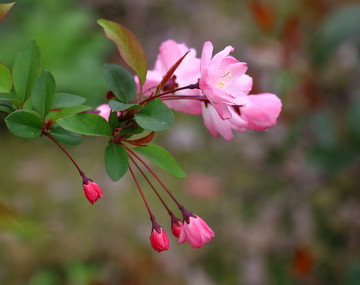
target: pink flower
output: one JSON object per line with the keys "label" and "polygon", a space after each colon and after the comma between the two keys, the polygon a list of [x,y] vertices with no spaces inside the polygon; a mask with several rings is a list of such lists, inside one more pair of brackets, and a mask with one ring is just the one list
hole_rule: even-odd
{"label": "pink flower", "polygon": [[248,129],[259,131],[268,129],[276,124],[276,121],[281,111],[282,104],[280,99],[274,94],[266,93],[248,96],[248,103],[242,106],[230,106],[229,111],[231,114],[231,118],[223,121],[212,106],[208,104],[204,104],[202,113],[205,126],[206,126],[212,135],[216,138],[218,137],[218,133],[229,141],[233,136],[232,130],[244,132]]}
{"label": "pink flower", "polygon": [[98,199],[102,197],[102,191],[100,187],[94,182],[92,180],[88,179],[83,184],[85,195],[91,204],[94,204]]}
{"label": "pink flower", "polygon": [[247,63],[237,61],[237,60],[228,54],[235,49],[229,45],[223,50],[212,57],[213,50],[213,46],[211,42],[208,41],[204,43],[201,58],[201,75],[199,83],[199,87],[223,120],[231,118],[230,105],[245,105],[248,101],[247,95],[252,87],[252,78],[244,73],[247,71]]}
{"label": "pink flower", "polygon": [[172,218],[172,223],[171,227],[173,235],[178,238],[179,238],[180,233],[183,225],[181,221],[179,220],[181,219],[179,219],[174,216],[170,217]]}
{"label": "pink flower", "polygon": [[191,247],[196,248],[203,247],[203,245],[211,240],[215,235],[213,231],[207,224],[203,219],[193,214],[185,219],[184,220],[183,226],[181,230],[178,243],[180,244],[188,241]]}
{"label": "pink flower", "polygon": [[241,117],[248,122],[247,128],[258,131],[265,130],[275,125],[278,117],[281,111],[282,105],[281,101],[275,94],[267,93],[261,94],[248,96],[249,102],[244,106],[240,108]]}
{"label": "pink flower", "polygon": [[108,121],[109,119],[109,115],[110,117],[111,110],[108,104],[103,104],[99,106],[95,109],[96,114],[100,115],[102,117]]}
{"label": "pink flower", "polygon": [[218,137],[218,133],[228,141],[232,139],[233,135],[232,131],[233,129],[244,132],[247,128],[248,123],[237,113],[236,113],[234,108],[230,105],[229,111],[231,114],[231,118],[226,120],[221,119],[218,113],[212,105],[208,104],[203,104],[203,110],[202,114],[205,126],[206,126],[212,135],[216,138]]}
{"label": "pink flower", "polygon": [[156,251],[160,252],[164,250],[168,250],[169,248],[169,240],[165,231],[164,231],[159,225],[157,230],[153,227],[152,232],[150,238],[150,242],[152,246]]}
{"label": "pink flower", "polygon": [[[151,95],[159,84],[166,73],[184,54],[190,50],[179,66],[175,71],[173,76],[164,87],[162,91],[170,91],[176,88],[185,86],[196,83],[200,75],[200,59],[196,57],[196,51],[193,49],[189,49],[184,43],[179,44],[172,40],[167,40],[160,45],[159,54],[155,63],[154,69],[147,72],[146,82],[143,87],[144,95]],[[180,100],[165,100],[164,103],[174,110],[190,114],[201,114],[201,102],[197,100],[190,100],[182,99]],[[196,89],[188,90],[177,91],[175,95],[186,96],[197,96],[201,95],[200,90]]]}

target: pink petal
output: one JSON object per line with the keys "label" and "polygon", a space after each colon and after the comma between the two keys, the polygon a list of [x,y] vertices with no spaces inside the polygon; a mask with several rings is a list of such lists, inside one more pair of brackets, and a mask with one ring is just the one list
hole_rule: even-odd
{"label": "pink petal", "polygon": [[228,120],[222,120],[212,105],[208,105],[206,108],[204,104],[202,115],[203,113],[203,118],[205,126],[206,126],[212,135],[216,138],[218,137],[218,133],[220,133],[227,141],[231,140],[233,136],[231,128],[231,122]]}
{"label": "pink petal", "polygon": [[241,117],[245,119],[248,123],[248,128],[254,130],[265,130],[275,125],[277,118],[280,114],[282,105],[281,101],[275,94],[267,93],[261,94],[248,96],[250,101],[249,103],[244,106],[240,109],[241,113]]}
{"label": "pink petal", "polygon": [[167,40],[160,45],[159,50],[159,54],[158,58],[159,60],[163,65],[166,71],[170,69],[172,66],[174,64],[189,50],[185,44],[184,43],[180,44],[179,44],[172,40]]}
{"label": "pink petal", "polygon": [[204,43],[201,56],[201,72],[203,72],[203,69],[207,68],[207,66],[211,60],[213,51],[213,46],[211,42],[209,41],[208,41]]}

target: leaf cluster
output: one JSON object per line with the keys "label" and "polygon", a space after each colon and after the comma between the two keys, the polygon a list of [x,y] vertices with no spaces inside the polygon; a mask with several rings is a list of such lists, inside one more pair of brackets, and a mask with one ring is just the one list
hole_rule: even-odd
{"label": "leaf cluster", "polygon": [[[105,149],[105,164],[107,173],[112,180],[117,181],[127,172],[129,165],[129,156],[136,152],[146,157],[172,175],[179,178],[186,175],[167,151],[156,145],[148,144],[156,131],[168,130],[172,125],[174,119],[172,111],[158,98],[142,99],[142,86],[146,80],[147,66],[147,60],[143,49],[134,35],[124,27],[119,24],[101,19],[97,22],[104,30],[106,36],[116,44],[120,55],[136,74],[140,84],[136,84],[134,76],[127,69],[115,64],[104,64],[104,75],[113,96],[109,102],[110,114],[108,120],[98,114],[98,110],[92,111],[90,106],[84,105],[86,99],[79,96],[57,91],[55,78],[49,70],[42,70],[41,50],[36,40],[32,40],[19,52],[11,69],[0,63],[0,118],[5,118],[5,122],[10,132],[15,135],[24,138],[37,138],[41,136],[49,136],[61,144],[76,145],[82,143],[82,135],[95,136],[100,136],[108,139],[108,144]],[[4,6],[0,3],[1,20],[12,6]]]}

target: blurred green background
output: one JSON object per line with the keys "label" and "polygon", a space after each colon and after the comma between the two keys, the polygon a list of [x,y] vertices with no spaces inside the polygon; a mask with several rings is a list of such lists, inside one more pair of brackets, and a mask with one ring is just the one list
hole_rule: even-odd
{"label": "blurred green background", "polygon": [[44,69],[49,69],[55,75],[58,90],[85,96],[92,107],[105,102],[106,87],[102,71],[103,62],[122,63],[114,44],[105,37],[96,20],[100,18],[117,21],[131,30],[143,45],[152,69],[161,42],[170,38],[196,48],[199,56],[204,41],[211,40],[217,52],[230,44],[235,48],[234,57],[249,64],[248,74],[254,77],[253,93],[274,92],[283,100],[283,110],[276,126],[268,131],[239,133],[231,142],[212,138],[203,125],[201,117],[175,114],[176,120],[172,130],[155,135],[156,142],[170,151],[189,175],[185,180],[178,180],[170,177],[160,170],[155,170],[185,207],[204,218],[215,231],[216,237],[201,249],[194,250],[188,245],[176,245],[176,238],[170,237],[170,220],[144,181],[140,179],[158,221],[169,234],[170,250],[159,254],[152,249],[149,242],[151,223],[130,174],[115,184],[106,176],[103,159],[104,139],[86,138],[81,146],[67,148],[87,174],[103,187],[104,197],[92,207],[84,197],[81,180],[67,157],[53,144],[45,140],[26,140],[11,136],[0,120],[0,284],[8,285],[27,284],[31,285],[184,284],[194,285],[221,284],[268,285],[291,284],[360,284],[360,85],[359,51],[360,47],[360,4],[350,0],[284,0],[272,1],[200,0],[196,1],[134,0],[19,0],[0,26],[0,61],[11,67],[17,53],[33,37],[41,45]]}

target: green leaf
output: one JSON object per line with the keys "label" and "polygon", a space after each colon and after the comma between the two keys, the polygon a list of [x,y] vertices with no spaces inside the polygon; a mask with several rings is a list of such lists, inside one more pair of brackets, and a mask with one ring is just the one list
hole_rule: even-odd
{"label": "green leaf", "polygon": [[26,110],[19,110],[12,113],[5,118],[5,121],[8,128],[14,135],[25,138],[35,138],[40,136],[42,132],[43,121],[40,115],[35,112]]}
{"label": "green leaf", "polygon": [[144,129],[139,126],[135,126],[137,127],[129,128],[125,128],[121,129],[121,132],[120,130],[119,135],[126,135],[126,137],[124,138],[131,137],[129,136],[139,134],[145,131],[144,130]]}
{"label": "green leaf", "polygon": [[33,88],[32,97],[33,105],[36,111],[44,117],[48,114],[52,105],[56,90],[56,86],[55,79],[49,71],[44,71],[36,81]]}
{"label": "green leaf", "polygon": [[0,92],[0,100],[16,100],[18,99],[16,95],[14,94],[13,89],[11,92],[6,94],[1,94]]}
{"label": "green leaf", "polygon": [[17,95],[21,100],[23,104],[30,95],[31,95],[32,89],[36,80],[40,73],[41,65],[41,54],[39,46],[35,40],[31,40],[25,47],[17,56],[14,63],[12,71],[14,88],[15,88]]}
{"label": "green leaf", "polygon": [[5,118],[11,111],[14,107],[13,106],[10,102],[6,101],[0,101],[0,120],[4,120]]}
{"label": "green leaf", "polygon": [[128,158],[127,153],[124,147],[121,145],[111,143],[106,147],[105,152],[105,166],[107,173],[112,180],[116,181],[123,177],[123,175],[127,172],[128,168]]}
{"label": "green leaf", "polygon": [[177,163],[173,157],[164,149],[159,146],[153,144],[149,144],[146,146],[140,147],[136,147],[134,150],[139,153],[143,155],[153,162],[155,164],[167,172],[171,175],[177,178],[182,178],[186,177],[186,174]]}
{"label": "green leaf", "polygon": [[87,111],[91,109],[91,107],[86,105],[77,105],[79,106],[74,106],[62,109],[61,111],[57,112],[50,112],[46,119],[49,120],[50,118],[54,120],[54,121],[62,118]]}
{"label": "green leaf", "polygon": [[53,102],[53,106],[57,107],[58,108],[63,108],[70,107],[83,104],[86,100],[87,99],[80,96],[75,95],[66,93],[56,93]]}
{"label": "green leaf", "polygon": [[69,131],[86,135],[93,136],[97,136],[112,137],[112,133],[108,123],[104,118],[98,115],[89,113],[81,113],[62,118],[56,121],[60,126]]}
{"label": "green leaf", "polygon": [[0,7],[0,24],[2,21],[8,13],[10,10],[15,4],[15,2],[11,3],[6,3],[2,4],[1,2]]}
{"label": "green leaf", "polygon": [[120,66],[115,64],[104,64],[104,72],[105,78],[114,94],[121,102],[126,103],[133,102],[137,95],[137,87],[135,81],[133,77],[127,70]]}
{"label": "green leaf", "polygon": [[141,86],[145,82],[147,70],[147,61],[146,56],[142,47],[135,36],[127,29],[123,26],[117,23],[101,19],[100,18],[97,22],[104,30],[106,36],[115,43],[121,56],[126,63],[133,69],[138,76],[140,80]]}
{"label": "green leaf", "polygon": [[52,137],[60,143],[62,144],[71,145],[78,145],[82,143],[82,135],[76,133],[70,132],[64,129],[59,126],[56,126],[52,128],[50,133]]}
{"label": "green leaf", "polygon": [[116,100],[112,100],[110,101],[109,102],[109,107],[110,107],[112,111],[122,111],[131,108],[141,108],[141,106],[137,104],[125,104],[120,102]]}
{"label": "green leaf", "polygon": [[10,71],[4,64],[0,63],[0,93],[8,93],[11,91],[12,85],[12,80]]}
{"label": "green leaf", "polygon": [[110,112],[109,119],[109,124],[111,129],[113,130],[118,127],[119,123],[119,118],[118,120],[117,112]]}
{"label": "green leaf", "polygon": [[174,120],[173,112],[162,102],[158,100],[152,100],[144,106],[145,107],[135,114],[135,119],[138,124],[143,128],[147,130],[156,131],[171,129],[170,128]]}

